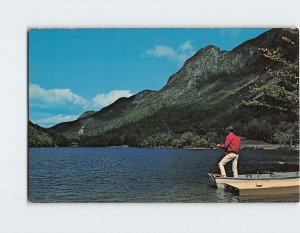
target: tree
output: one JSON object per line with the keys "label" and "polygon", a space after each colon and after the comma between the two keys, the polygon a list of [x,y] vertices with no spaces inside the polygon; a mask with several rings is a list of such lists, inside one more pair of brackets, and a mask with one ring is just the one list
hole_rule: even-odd
{"label": "tree", "polygon": [[189,132],[186,132],[181,135],[180,140],[182,140],[184,142],[186,147],[190,145],[191,145],[191,144],[193,140],[193,135],[194,137],[193,133]]}
{"label": "tree", "polygon": [[274,134],[274,140],[279,143],[284,147],[282,148],[287,148],[292,149],[295,141],[296,144],[299,137],[299,130],[298,132],[299,125],[285,122],[281,122],[278,127]]}
{"label": "tree", "polygon": [[192,142],[192,146],[195,147],[207,147],[209,146],[208,141],[204,138],[197,135],[195,135]]}
{"label": "tree", "polygon": [[267,69],[267,78],[252,87],[253,97],[252,99],[243,101],[244,104],[248,106],[258,106],[263,108],[272,109],[294,115],[298,115],[299,97],[299,76],[298,72],[299,68],[299,64],[298,60],[290,60],[286,58],[288,56],[284,54],[284,46],[292,46],[297,52],[299,46],[298,41],[299,33],[298,29],[284,29],[287,35],[281,37],[283,47],[277,47],[276,49],[266,48],[261,48],[259,49],[264,57],[270,60],[274,63],[273,67]]}
{"label": "tree", "polygon": [[184,146],[184,142],[182,140],[178,139],[173,139],[173,141],[171,143],[172,147],[179,148],[185,147]]}
{"label": "tree", "polygon": [[120,137],[120,139],[122,146],[124,145],[125,137],[125,135],[123,133]]}
{"label": "tree", "polygon": [[245,127],[246,129],[245,136],[247,136],[247,138],[252,139],[267,141],[272,142],[273,138],[274,129],[268,121],[262,117],[261,117],[257,119],[254,118],[253,120],[249,121],[247,126]]}

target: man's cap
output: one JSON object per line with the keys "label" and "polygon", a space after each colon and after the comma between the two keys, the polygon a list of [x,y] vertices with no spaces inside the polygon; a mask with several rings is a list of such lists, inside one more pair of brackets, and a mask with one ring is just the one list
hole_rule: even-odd
{"label": "man's cap", "polygon": [[234,129],[234,127],[233,126],[230,126],[226,127],[226,131],[227,130],[233,131]]}

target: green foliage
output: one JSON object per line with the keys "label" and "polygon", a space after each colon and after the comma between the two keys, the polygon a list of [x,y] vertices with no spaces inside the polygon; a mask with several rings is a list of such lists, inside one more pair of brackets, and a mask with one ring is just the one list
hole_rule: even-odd
{"label": "green foliage", "polygon": [[273,140],[272,138],[274,130],[272,126],[265,118],[261,117],[259,118],[255,118],[249,121],[244,127],[244,135],[251,135],[252,138],[263,141],[273,142]]}
{"label": "green foliage", "polygon": [[173,139],[174,141],[174,136],[172,135],[168,132],[169,133],[160,133],[153,135],[150,136],[144,139],[140,144],[141,147],[160,147],[158,148],[167,147],[171,147],[172,143]]}
{"label": "green foliage", "polygon": [[28,136],[28,146],[31,147],[45,147],[64,146],[68,146],[69,143],[65,137],[61,135],[48,130],[41,127],[30,122],[29,121]]}
{"label": "green foliage", "polygon": [[217,143],[222,141],[216,132],[207,132],[204,136],[204,138],[206,142],[206,146],[210,147],[211,148],[215,147]]}
{"label": "green foliage", "polygon": [[267,69],[267,79],[255,84],[252,88],[252,92],[254,93],[254,97],[243,102],[246,106],[256,106],[264,108],[273,109],[279,111],[286,112],[290,114],[298,114],[299,98],[299,64],[298,60],[289,60],[285,52],[286,48],[298,50],[299,47],[298,42],[298,29],[287,29],[287,36],[282,36],[282,41],[284,42],[281,47],[277,47],[276,49],[270,48],[259,48],[265,58],[275,63],[275,66]]}
{"label": "green foliage", "polygon": [[285,149],[287,148],[292,149],[293,145],[299,141],[299,124],[295,123],[295,124],[285,122],[281,122],[276,130],[274,134],[274,140],[283,146],[281,147]]}
{"label": "green foliage", "polygon": [[209,132],[204,135],[198,135],[191,132],[184,132],[184,133],[180,135],[180,134],[173,135],[169,133],[161,133],[147,137],[143,141],[140,145],[142,147],[157,147],[162,148],[160,147],[185,148],[195,148],[204,147],[206,148],[215,147],[216,145],[219,141],[215,141],[217,140],[217,134],[214,132]]}

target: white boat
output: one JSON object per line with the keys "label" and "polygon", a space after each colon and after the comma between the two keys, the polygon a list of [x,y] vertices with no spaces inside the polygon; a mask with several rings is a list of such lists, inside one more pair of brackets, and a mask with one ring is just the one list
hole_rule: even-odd
{"label": "white boat", "polygon": [[284,172],[264,173],[250,174],[242,175],[238,175],[238,177],[221,177],[219,174],[209,173],[208,174],[211,185],[217,188],[224,188],[225,183],[255,183],[261,181],[283,180],[287,180],[292,179],[299,178],[299,171],[297,172]]}

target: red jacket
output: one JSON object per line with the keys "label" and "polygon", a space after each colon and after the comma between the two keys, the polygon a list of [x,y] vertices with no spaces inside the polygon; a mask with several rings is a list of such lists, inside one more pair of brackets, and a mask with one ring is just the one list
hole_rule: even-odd
{"label": "red jacket", "polygon": [[240,138],[236,135],[234,133],[230,132],[226,137],[225,142],[224,144],[220,144],[220,147],[226,150],[224,151],[227,153],[228,153],[232,152],[238,154],[239,154],[240,148]]}

